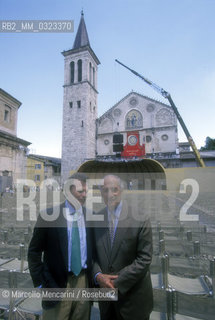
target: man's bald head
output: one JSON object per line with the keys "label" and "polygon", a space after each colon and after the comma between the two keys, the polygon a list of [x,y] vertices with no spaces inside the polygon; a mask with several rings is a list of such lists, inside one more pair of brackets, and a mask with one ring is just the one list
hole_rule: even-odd
{"label": "man's bald head", "polygon": [[108,175],[104,177],[104,183],[101,190],[102,195],[105,203],[108,207],[110,210],[114,210],[118,205],[120,203],[123,189],[123,184],[121,180],[118,176],[114,175]]}

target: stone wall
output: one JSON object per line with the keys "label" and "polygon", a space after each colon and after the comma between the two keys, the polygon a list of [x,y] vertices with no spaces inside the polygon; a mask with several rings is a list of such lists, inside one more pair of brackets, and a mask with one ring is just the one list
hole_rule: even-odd
{"label": "stone wall", "polygon": [[[96,143],[96,129],[97,107],[97,89],[96,91],[97,84],[96,82],[97,66],[90,53],[86,50],[65,57],[65,75],[64,79],[65,83],[64,88],[63,117],[62,158],[61,174],[63,181],[69,176],[72,170],[75,170],[87,159],[95,157]],[[78,82],[77,71],[77,62],[80,58],[82,61],[82,81]],[[70,84],[70,64],[73,60],[75,64],[75,76],[74,83]],[[90,63],[94,67],[95,73],[95,82],[92,84],[92,77],[90,80]],[[80,101],[80,106],[78,105],[78,101]]]}

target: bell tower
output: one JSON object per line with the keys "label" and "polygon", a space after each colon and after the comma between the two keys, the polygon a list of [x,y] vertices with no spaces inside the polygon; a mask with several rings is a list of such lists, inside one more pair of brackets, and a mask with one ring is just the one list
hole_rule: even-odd
{"label": "bell tower", "polygon": [[62,181],[66,180],[72,170],[76,170],[85,160],[95,158],[96,148],[96,130],[97,108],[97,97],[98,93],[97,88],[97,74],[98,66],[100,63],[92,48],[91,48],[85,23],[83,11],[82,12],[78,29],[72,49],[62,52],[64,59],[64,78],[63,117],[62,148],[62,160],[61,171]]}

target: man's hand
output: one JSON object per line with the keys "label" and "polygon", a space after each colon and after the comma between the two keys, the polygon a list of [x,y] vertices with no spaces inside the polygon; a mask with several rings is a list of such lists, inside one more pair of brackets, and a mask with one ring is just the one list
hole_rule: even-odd
{"label": "man's hand", "polygon": [[114,280],[118,278],[118,275],[111,275],[99,273],[96,278],[96,280],[100,287],[105,288],[110,288],[114,289],[115,288],[114,285]]}

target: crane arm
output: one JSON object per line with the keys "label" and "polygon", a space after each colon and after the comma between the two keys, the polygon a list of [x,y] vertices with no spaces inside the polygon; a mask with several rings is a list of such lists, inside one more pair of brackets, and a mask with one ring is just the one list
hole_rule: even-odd
{"label": "crane arm", "polygon": [[161,88],[157,85],[140,74],[128,67],[116,59],[115,60],[115,61],[123,66],[137,76],[143,80],[159,93],[165,98],[167,98],[169,95],[169,93],[162,88]]}
{"label": "crane arm", "polygon": [[203,159],[202,159],[198,150],[181,116],[171,97],[170,93],[169,93],[162,88],[161,88],[157,85],[151,81],[144,77],[140,74],[128,67],[116,59],[114,60],[140,78],[148,84],[165,98],[168,99],[169,102],[174,111],[179,122],[186,136],[195,155],[197,162],[200,166],[204,168],[205,166]]}

